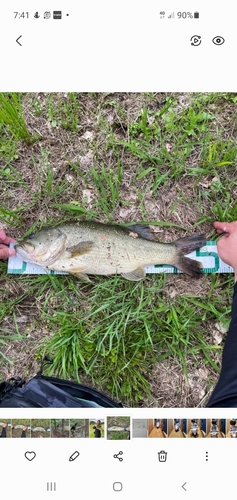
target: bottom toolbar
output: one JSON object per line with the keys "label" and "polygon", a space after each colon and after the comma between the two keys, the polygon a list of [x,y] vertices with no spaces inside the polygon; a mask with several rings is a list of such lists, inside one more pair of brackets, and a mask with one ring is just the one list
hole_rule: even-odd
{"label": "bottom toolbar", "polygon": [[5,479],[1,486],[2,496],[9,498],[22,497],[26,500],[50,498],[50,494],[56,500],[65,500],[65,498],[93,498],[109,500],[114,497],[125,500],[142,500],[146,497],[183,499],[184,497],[196,500],[201,495],[210,495],[218,500],[229,494],[231,498],[235,487],[235,474],[230,474],[236,452],[232,439],[211,440],[195,439],[195,446],[192,439],[183,440],[167,439],[163,441],[152,439],[134,439],[130,442],[124,439],[119,442],[112,440],[92,440],[85,438],[71,440],[67,438],[63,440],[13,440],[1,440],[0,445],[0,468]]}

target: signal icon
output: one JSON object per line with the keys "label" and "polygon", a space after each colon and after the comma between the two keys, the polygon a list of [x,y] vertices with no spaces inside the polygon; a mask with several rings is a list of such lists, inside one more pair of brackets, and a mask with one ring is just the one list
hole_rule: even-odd
{"label": "signal icon", "polygon": [[169,20],[171,18],[173,18],[175,17],[175,13],[174,12],[168,16]]}

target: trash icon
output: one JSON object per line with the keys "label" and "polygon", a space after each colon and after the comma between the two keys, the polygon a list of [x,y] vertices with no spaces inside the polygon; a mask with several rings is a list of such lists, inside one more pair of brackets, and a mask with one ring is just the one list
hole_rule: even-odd
{"label": "trash icon", "polygon": [[159,451],[161,452],[158,452],[158,458],[159,462],[166,462],[167,458],[167,452],[163,451]]}

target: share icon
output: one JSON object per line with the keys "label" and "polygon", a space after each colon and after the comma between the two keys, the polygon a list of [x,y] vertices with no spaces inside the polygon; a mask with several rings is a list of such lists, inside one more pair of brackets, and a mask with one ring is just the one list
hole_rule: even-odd
{"label": "share icon", "polygon": [[121,451],[120,450],[118,454],[114,454],[113,457],[118,459],[119,461],[123,461],[123,458],[120,456],[118,455],[123,455],[123,452]]}

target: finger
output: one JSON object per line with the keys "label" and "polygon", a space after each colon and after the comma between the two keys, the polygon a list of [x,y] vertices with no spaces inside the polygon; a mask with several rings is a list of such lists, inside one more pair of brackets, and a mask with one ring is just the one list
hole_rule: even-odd
{"label": "finger", "polygon": [[12,256],[16,255],[16,251],[15,248],[10,248],[9,247],[8,252],[9,257]]}
{"label": "finger", "polygon": [[0,238],[1,240],[5,240],[6,236],[6,234],[4,230],[0,230]]}
{"label": "finger", "polygon": [[227,222],[223,222],[215,221],[213,224],[213,225],[218,232],[223,231],[221,232],[226,231],[227,225],[228,223]]}
{"label": "finger", "polygon": [[11,243],[15,243],[16,241],[16,240],[10,237],[6,236],[5,240],[4,241],[5,244],[8,245]]}
{"label": "finger", "polygon": [[10,250],[11,255],[14,255],[16,253],[16,249],[13,247],[9,248],[8,245],[1,243],[0,244],[0,249],[5,250],[7,250],[9,252]]}
{"label": "finger", "polygon": [[218,230],[219,234],[221,232],[231,233],[237,230],[237,221],[230,222],[223,222],[215,221],[213,224],[213,225],[217,231]]}
{"label": "finger", "polygon": [[8,248],[8,247],[4,245],[0,245],[0,260],[6,260],[11,256],[15,255],[16,254],[16,250],[13,248]]}
{"label": "finger", "polygon": [[9,250],[7,247],[5,248],[0,248],[0,260],[7,260],[9,256],[8,254]]}
{"label": "finger", "polygon": [[7,245],[13,242],[13,243],[17,241],[16,240],[12,238],[7,236],[4,230],[0,230],[0,241],[5,244]]}

